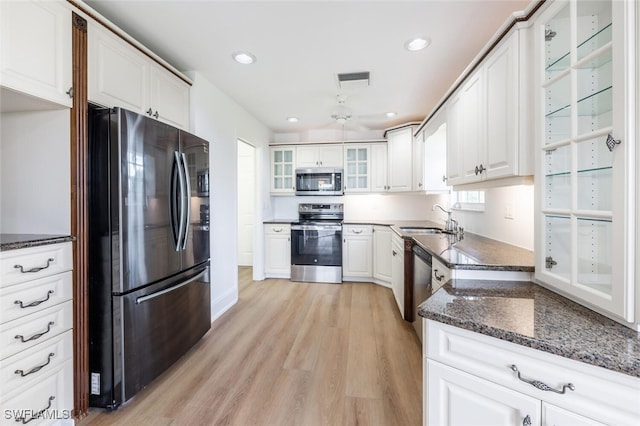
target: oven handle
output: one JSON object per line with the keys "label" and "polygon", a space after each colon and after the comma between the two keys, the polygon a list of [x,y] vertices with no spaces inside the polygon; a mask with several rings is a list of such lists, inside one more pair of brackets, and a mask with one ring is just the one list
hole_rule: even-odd
{"label": "oven handle", "polygon": [[296,231],[300,230],[305,231],[315,231],[324,230],[337,231],[335,230],[341,231],[343,226],[339,225],[292,225],[291,228],[292,231]]}

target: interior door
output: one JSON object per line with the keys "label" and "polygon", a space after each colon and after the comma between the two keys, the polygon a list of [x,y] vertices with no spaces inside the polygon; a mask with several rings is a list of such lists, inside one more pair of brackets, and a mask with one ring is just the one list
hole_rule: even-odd
{"label": "interior door", "polygon": [[180,253],[177,249],[170,211],[170,175],[175,163],[175,152],[179,151],[178,130],[168,125],[126,110],[119,109],[119,162],[112,163],[112,173],[119,169],[120,175],[120,230],[122,244],[121,251],[122,255],[121,266],[122,281],[119,288],[116,279],[114,285],[114,292],[125,292],[156,281],[180,271]]}
{"label": "interior door", "polygon": [[180,131],[180,143],[182,157],[186,163],[185,167],[188,184],[189,200],[188,225],[186,229],[187,237],[183,247],[183,256],[182,260],[183,270],[208,261],[210,252],[209,231],[210,227],[209,220],[209,145],[207,141],[194,135]]}

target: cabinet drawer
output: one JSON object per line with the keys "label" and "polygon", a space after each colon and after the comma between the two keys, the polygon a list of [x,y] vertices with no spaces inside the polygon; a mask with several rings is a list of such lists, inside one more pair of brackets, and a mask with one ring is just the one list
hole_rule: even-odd
{"label": "cabinet drawer", "polygon": [[72,297],[72,272],[66,272],[64,273],[55,275],[2,288],[0,288],[0,324],[16,319],[22,316],[37,312],[71,299]]}
{"label": "cabinet drawer", "polygon": [[290,235],[290,224],[266,224],[264,228],[265,234],[288,235]]}
{"label": "cabinet drawer", "polygon": [[14,250],[0,253],[0,288],[13,284],[47,276],[71,270],[73,266],[72,249],[72,242],[66,242],[68,243],[48,245],[24,249]]}
{"label": "cabinet drawer", "polygon": [[432,282],[435,288],[439,288],[451,279],[451,270],[443,265],[439,260],[434,257],[432,259]]}
{"label": "cabinet drawer", "polygon": [[37,345],[23,352],[19,353],[0,361],[0,381],[6,389],[13,389],[28,384],[35,385],[44,377],[48,375],[61,366],[68,360],[72,359],[72,350],[73,346],[72,337],[72,331],[69,330],[61,334]]}
{"label": "cabinet drawer", "polygon": [[356,235],[373,235],[373,225],[344,225],[343,228],[343,236]]}
{"label": "cabinet drawer", "polygon": [[51,424],[62,421],[71,422],[71,411],[73,407],[73,375],[72,360],[69,359],[49,375],[43,378],[35,385],[28,385],[13,389],[0,397],[0,409],[2,413],[1,425],[14,425],[19,424],[40,425]]}
{"label": "cabinet drawer", "polygon": [[4,359],[7,357],[37,345],[63,332],[72,328],[72,302],[68,301],[63,303],[0,325],[0,359]]}
{"label": "cabinet drawer", "polygon": [[[427,321],[428,333],[428,341],[425,348],[426,356],[429,358],[517,391],[534,397],[598,421],[619,425],[636,424],[640,418],[640,408],[637,397],[640,393],[640,379],[630,376],[500,340],[433,321]],[[523,379],[540,381],[554,389],[562,390],[564,384],[574,384],[574,390],[566,389],[565,395],[541,390],[519,379],[516,372],[511,369],[511,365],[516,365]]]}

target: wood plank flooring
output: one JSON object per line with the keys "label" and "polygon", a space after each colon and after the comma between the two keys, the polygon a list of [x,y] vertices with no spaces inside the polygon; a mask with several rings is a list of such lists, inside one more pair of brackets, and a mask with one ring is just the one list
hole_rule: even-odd
{"label": "wood plank flooring", "polygon": [[125,405],[112,413],[91,408],[89,416],[79,422],[79,426],[128,425],[379,425],[419,426],[422,418],[421,353],[419,342],[410,324],[401,319],[390,289],[368,283],[319,284],[315,283],[295,283],[285,280],[252,281],[252,268],[239,268],[239,302],[213,324],[211,329],[198,344],[166,372]]}

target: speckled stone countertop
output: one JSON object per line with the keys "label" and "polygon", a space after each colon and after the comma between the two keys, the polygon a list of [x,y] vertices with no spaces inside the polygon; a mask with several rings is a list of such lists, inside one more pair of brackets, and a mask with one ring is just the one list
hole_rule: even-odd
{"label": "speckled stone countertop", "polygon": [[267,220],[263,221],[263,224],[290,224],[296,222],[298,222],[298,219],[270,219],[272,220]]}
{"label": "speckled stone countertop", "polygon": [[69,235],[39,234],[0,234],[0,251],[6,251],[32,247],[73,241],[73,237]]}
{"label": "speckled stone countertop", "polygon": [[533,283],[525,282],[462,280],[451,280],[419,306],[418,313],[422,317],[528,347],[640,378],[640,334],[599,314]]}
{"label": "speckled stone countertop", "polygon": [[534,252],[509,244],[470,233],[465,233],[462,239],[457,242],[453,235],[444,234],[418,235],[413,236],[414,242],[431,254],[435,256],[447,267],[451,269],[496,270],[534,272]]}

